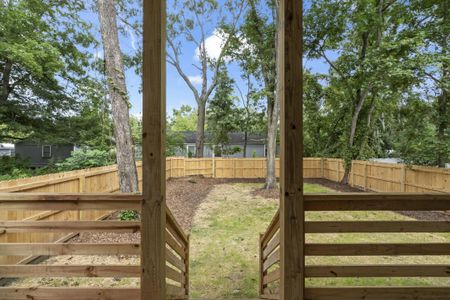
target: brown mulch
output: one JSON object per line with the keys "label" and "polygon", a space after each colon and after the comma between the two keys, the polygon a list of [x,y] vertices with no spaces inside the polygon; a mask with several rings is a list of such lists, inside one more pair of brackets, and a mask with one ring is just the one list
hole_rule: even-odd
{"label": "brown mulch", "polygon": [[[177,221],[184,230],[189,232],[196,211],[201,204],[215,185],[229,183],[245,183],[264,182],[260,179],[233,179],[207,178],[200,176],[192,176],[190,177],[169,179],[166,183],[166,198],[167,204]],[[140,243],[140,233],[122,233],[100,232],[90,233],[86,232],[79,235],[70,240],[71,243]],[[107,219],[118,219],[118,212]]]}

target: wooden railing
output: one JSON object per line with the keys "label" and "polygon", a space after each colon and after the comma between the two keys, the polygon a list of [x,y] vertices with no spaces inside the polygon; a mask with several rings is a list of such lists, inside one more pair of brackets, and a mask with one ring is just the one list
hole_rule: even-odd
{"label": "wooden railing", "polygon": [[[319,211],[324,212],[341,211],[445,211],[450,210],[450,194],[377,194],[358,193],[354,194],[308,194],[304,196],[305,206],[305,211]],[[411,299],[432,300],[450,299],[450,286],[428,287],[409,286],[405,287],[365,286],[322,287],[307,287],[305,291],[305,299],[312,300],[333,300],[374,299],[407,300]],[[376,243],[329,244],[323,243],[305,243],[305,250],[306,256],[324,257],[337,256],[446,256],[450,255],[450,243],[389,243],[385,243],[381,240]],[[353,278],[376,277],[450,277],[450,262],[443,264],[405,264],[351,265],[306,265],[304,272],[304,278],[338,278],[349,277]],[[450,232],[450,221],[395,221],[391,220],[375,221],[305,221],[305,234],[342,233],[359,233],[363,234],[382,233],[423,233]],[[279,299],[280,262],[279,213],[277,213],[266,232],[261,237],[261,298],[272,299]]]}
{"label": "wooden railing", "polygon": [[[61,210],[76,211],[87,210],[116,210],[127,209],[140,210],[142,196],[135,194],[53,194],[17,193],[0,193],[0,210]],[[7,278],[38,277],[90,277],[139,278],[141,274],[140,265],[45,265],[41,264],[27,265],[12,265],[0,265],[0,277]],[[140,243],[28,243],[0,243],[0,256],[33,256],[82,255],[140,255]],[[166,263],[167,299],[187,299],[189,294],[188,285],[189,263],[189,239],[178,224],[167,207],[166,248]],[[141,221],[34,221],[0,221],[0,230],[7,233],[40,232],[58,233],[63,232],[118,232],[123,233],[140,231]],[[0,289],[0,299],[140,299],[139,288],[68,288],[64,287],[46,288],[27,288],[5,287]]]}

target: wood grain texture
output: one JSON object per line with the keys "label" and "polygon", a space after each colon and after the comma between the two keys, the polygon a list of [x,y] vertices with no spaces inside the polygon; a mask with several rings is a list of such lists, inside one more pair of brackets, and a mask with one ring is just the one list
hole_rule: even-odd
{"label": "wood grain texture", "polygon": [[280,250],[281,270],[280,295],[282,300],[304,299],[304,271],[305,265],[304,244],[305,240],[304,225],[303,178],[303,126],[302,118],[303,96],[302,51],[303,43],[302,20],[302,0],[280,0],[279,4],[278,19],[277,84],[277,95],[280,102],[281,156],[281,167],[280,186],[281,200],[280,207],[281,243]]}
{"label": "wood grain texture", "polygon": [[165,188],[166,180],[165,136],[166,108],[165,104],[166,88],[165,54],[166,28],[166,0],[155,0],[153,1],[143,1],[143,14],[144,18],[143,27],[143,134],[143,202],[141,212],[142,229],[141,234],[141,266],[142,270],[141,281],[141,299],[149,299],[162,300],[166,298],[166,276],[165,272],[166,262],[166,252],[165,240],[166,228],[166,192]]}

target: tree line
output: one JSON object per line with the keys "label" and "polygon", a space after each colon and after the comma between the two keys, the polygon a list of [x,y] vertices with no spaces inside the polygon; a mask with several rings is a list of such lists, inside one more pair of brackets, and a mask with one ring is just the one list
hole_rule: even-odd
{"label": "tree line", "polygon": [[[304,2],[304,82],[304,118],[305,156],[339,157],[345,160],[346,171],[344,181],[348,180],[351,160],[378,157],[398,157],[409,163],[444,167],[450,161],[449,56],[449,0],[357,0],[351,1],[320,0]],[[140,143],[140,120],[129,115],[130,102],[125,79],[125,70],[130,69],[141,75],[142,57],[142,42],[133,53],[124,53],[120,46],[120,35],[131,30],[138,36],[142,34],[141,0],[98,0],[94,2],[81,0],[45,0],[39,1],[5,0],[0,3],[0,142],[31,139],[59,142],[70,142],[103,151],[114,149],[114,159],[118,162],[123,191],[137,191],[134,151]],[[279,105],[276,92],[276,52],[278,4],[276,0],[184,0],[168,2],[167,33],[167,62],[187,85],[196,103],[195,107],[184,106],[172,113],[167,125],[167,154],[173,154],[182,142],[179,131],[193,129],[197,132],[196,155],[202,157],[206,130],[219,151],[224,151],[229,132],[261,133],[267,136],[267,169],[266,188],[276,186],[275,169],[276,146],[279,135]],[[200,73],[200,86],[193,82],[182,60],[184,52],[192,46],[196,49],[195,69]],[[208,53],[207,40],[212,34],[221,41],[220,53]],[[87,11],[97,15],[99,28],[80,16]],[[231,65],[238,66],[240,74],[231,76],[229,70]],[[98,48],[103,50],[103,58],[96,55]],[[95,38],[95,31],[100,32],[101,42]]]}

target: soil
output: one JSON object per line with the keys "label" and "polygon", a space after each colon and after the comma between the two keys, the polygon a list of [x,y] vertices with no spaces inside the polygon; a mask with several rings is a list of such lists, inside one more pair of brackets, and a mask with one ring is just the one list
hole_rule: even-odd
{"label": "soil", "polygon": [[[169,179],[166,183],[166,198],[167,204],[177,221],[186,232],[190,231],[192,225],[192,221],[199,206],[205,199],[214,186],[219,184],[234,183],[264,183],[263,179],[233,179],[207,178],[200,176],[192,176],[184,178],[175,178]],[[92,233],[84,232],[70,240],[71,243],[140,243],[140,233],[126,233],[96,232]],[[111,215],[108,219],[118,219],[118,213]]]}

